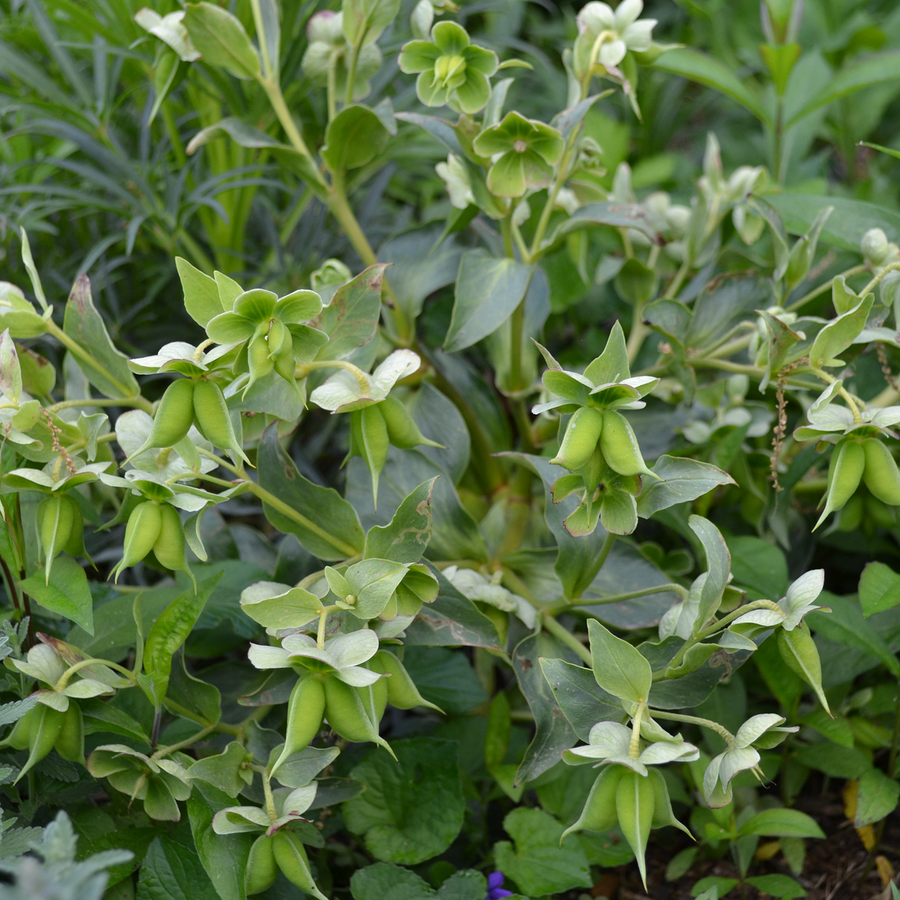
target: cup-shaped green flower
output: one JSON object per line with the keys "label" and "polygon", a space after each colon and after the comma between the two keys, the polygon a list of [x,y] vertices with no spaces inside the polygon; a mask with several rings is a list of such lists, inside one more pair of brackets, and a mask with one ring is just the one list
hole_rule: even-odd
{"label": "cup-shaped green flower", "polygon": [[516,112],[509,112],[500,123],[483,131],[473,142],[473,148],[479,156],[492,158],[493,162],[487,177],[487,186],[494,195],[505,197],[520,197],[529,189],[538,189],[548,186],[553,174],[553,167],[560,161],[564,148],[564,141],[559,131],[541,122],[527,119]]}
{"label": "cup-shaped green flower", "polygon": [[498,69],[498,58],[494,52],[471,43],[467,31],[456,23],[444,20],[433,27],[430,41],[418,40],[409,42],[403,46],[399,59],[400,70],[407,74],[418,74],[417,93],[421,102],[430,107],[449,106],[456,111],[472,115],[484,108],[488,102],[491,91],[489,79]]}

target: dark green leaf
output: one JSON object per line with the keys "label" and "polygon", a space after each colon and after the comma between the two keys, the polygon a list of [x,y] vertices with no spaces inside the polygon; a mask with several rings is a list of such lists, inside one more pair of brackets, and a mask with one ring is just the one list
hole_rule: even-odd
{"label": "dark green leaf", "polygon": [[126,356],[116,349],[111,340],[102,318],[94,305],[88,276],[82,274],[76,279],[66,304],[63,331],[84,350],[84,354],[72,354],[88,381],[104,395],[111,398],[131,398],[140,395],[140,390],[134,376],[129,369]]}
{"label": "dark green leaf", "polygon": [[570,836],[559,846],[564,827],[543,810],[520,808],[508,814],[504,820],[504,829],[513,839],[515,846],[507,841],[498,842],[493,848],[497,868],[514,881],[519,888],[528,895],[538,896],[557,893],[580,887],[591,887],[593,883],[584,850],[574,837]]}
{"label": "dark green leaf", "polygon": [[368,107],[360,105],[351,105],[342,109],[327,127],[322,155],[332,172],[338,172],[364,166],[383,150],[389,138],[389,134],[379,117]]}
{"label": "dark green leaf", "polygon": [[450,324],[444,343],[444,349],[455,352],[466,348],[491,334],[505,322],[525,297],[534,268],[511,259],[494,257],[480,248],[464,254],[461,260],[456,288],[456,297]]}
{"label": "dark green leaf", "polygon": [[389,525],[372,527],[366,537],[364,557],[386,559],[401,563],[417,563],[428,546],[431,535],[433,517],[431,507],[435,478],[423,483],[407,496],[398,508]]}
{"label": "dark green leaf", "polygon": [[334,489],[322,487],[313,483],[300,474],[292,460],[280,446],[277,430],[273,425],[265,431],[260,445],[258,465],[260,485],[293,511],[292,516],[264,501],[265,513],[270,522],[282,532],[294,534],[306,550],[323,560],[335,560],[347,558],[361,552],[364,545],[364,534],[355,511]]}
{"label": "dark green leaf", "polygon": [[93,634],[93,601],[85,572],[75,560],[67,556],[59,556],[53,561],[48,585],[42,573],[33,575],[21,582],[19,586],[22,591],[35,599],[44,608],[67,618],[79,625],[89,634]]}
{"label": "dark green leaf", "polygon": [[539,662],[544,676],[550,686],[559,707],[581,740],[588,741],[591,727],[599,721],[622,721],[625,717],[621,702],[598,686],[592,670],[568,663],[563,660],[542,658]]}
{"label": "dark green leaf", "polygon": [[867,618],[875,614],[892,609],[900,603],[900,576],[886,565],[879,562],[869,562],[863,571],[859,584],[859,597],[863,615]]}
{"label": "dark green leaf", "polygon": [[343,808],[346,825],[352,833],[361,835],[369,852],[382,861],[414,865],[441,853],[448,848],[461,829],[465,807],[455,744],[424,737],[391,742],[398,762],[379,750],[373,752],[351,771],[352,777],[366,785],[367,789],[361,796],[346,803]]}

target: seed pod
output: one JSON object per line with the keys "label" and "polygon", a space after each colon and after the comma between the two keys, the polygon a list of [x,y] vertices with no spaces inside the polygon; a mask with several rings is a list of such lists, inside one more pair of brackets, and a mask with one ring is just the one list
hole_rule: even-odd
{"label": "seed pod", "polygon": [[32,708],[14,724],[13,728],[3,742],[3,745],[11,747],[16,750],[21,751],[29,748],[31,725],[33,721],[36,709]]}
{"label": "seed pod", "polygon": [[321,728],[325,708],[326,696],[321,677],[311,674],[300,676],[290,695],[287,714],[287,726],[284,747],[272,769],[273,775],[287,758],[308,746]]}
{"label": "seed pod", "polygon": [[368,406],[362,409],[351,412],[351,429],[355,451],[363,458],[370,472],[374,499],[377,507],[377,499],[379,475],[386,461],[389,444],[389,440],[385,421],[377,404]]}
{"label": "seed pod", "polygon": [[247,895],[253,895],[267,890],[276,880],[279,870],[274,854],[274,836],[261,835],[252,845],[247,863],[245,875],[245,886]]}
{"label": "seed pod", "polygon": [[[874,497],[868,497],[865,501],[864,507],[871,521],[875,526],[889,529],[894,527],[897,523],[897,508],[886,504]],[[843,514],[849,507],[850,503],[842,512],[841,520],[843,523]]]}
{"label": "seed pod", "polygon": [[655,805],[655,792],[649,777],[643,776],[629,769],[622,773],[616,789],[616,810],[619,825],[636,858],[644,885],[646,889],[646,868],[645,851],[653,820]]}
{"label": "seed pod", "polygon": [[871,438],[863,441],[863,448],[865,456],[865,467],[863,477],[865,485],[876,498],[891,506],[900,506],[900,471],[891,453],[882,441],[876,438]]}
{"label": "seed pod", "polygon": [[69,544],[75,524],[76,516],[83,529],[83,521],[77,503],[73,498],[63,494],[52,494],[42,501],[38,509],[38,523],[41,546],[45,557],[45,583],[49,584],[49,576],[53,559]]}
{"label": "seed pod", "polygon": [[854,494],[863,476],[866,465],[866,454],[860,442],[849,438],[843,438],[834,449],[829,470],[825,507],[813,530],[817,529],[831,512],[841,509]]}
{"label": "seed pod", "polygon": [[193,422],[194,415],[193,404],[194,382],[189,379],[179,379],[170,384],[163,395],[156,410],[150,432],[144,444],[127,458],[124,464],[149,449],[172,447],[186,436]]}
{"label": "seed pod", "polygon": [[[590,497],[598,487],[601,481],[613,474],[606,464],[598,442],[596,447],[581,471],[581,475],[586,496]],[[577,475],[561,477],[576,479]]]}
{"label": "seed pod", "polygon": [[388,744],[378,733],[377,726],[372,722],[360,696],[356,689],[340,680],[335,676],[327,676],[324,681],[326,704],[325,715],[329,725],[339,736],[350,742],[374,742],[384,747],[393,754]]}
{"label": "seed pod", "polygon": [[251,339],[247,349],[248,354],[247,358],[250,375],[250,379],[244,390],[244,396],[256,381],[270,373],[274,369],[274,364],[269,354],[269,346],[264,334],[259,334]]}
{"label": "seed pod", "polygon": [[605,410],[603,414],[603,428],[600,437],[600,445],[605,460],[609,467],[619,474],[628,476],[642,474],[661,480],[645,464],[637,441],[629,422],[616,410]]}
{"label": "seed pod", "polygon": [[275,860],[284,875],[291,883],[320,900],[327,900],[326,896],[319,891],[312,877],[306,852],[302,843],[297,836],[285,828],[281,828],[273,836],[273,848]]}
{"label": "seed pod", "polygon": [[[865,500],[875,500],[870,497],[864,499],[862,495],[857,494],[850,498],[850,499],[840,511],[835,527],[840,532],[854,532],[860,527],[866,507]],[[877,499],[875,502],[880,503]]]}
{"label": "seed pod", "polygon": [[[387,678],[381,678],[371,685],[356,688],[368,716],[373,723],[381,723],[388,700]],[[374,669],[370,662],[370,668]]]}
{"label": "seed pod", "polygon": [[599,832],[614,828],[618,821],[616,809],[616,794],[619,781],[626,771],[623,766],[613,765],[605,768],[597,777],[586,801],[579,819],[563,832],[560,843],[571,833],[583,830]]}
{"label": "seed pod", "polygon": [[423,698],[399,658],[394,654],[386,650],[379,650],[372,662],[391,677],[382,680],[386,682],[387,702],[399,709],[411,709],[417,707],[427,707],[442,712],[439,707]]}
{"label": "seed pod", "polygon": [[57,752],[63,759],[85,765],[84,750],[84,725],[82,712],[77,702],[70,700],[67,710],[63,714],[63,722],[54,746]]}
{"label": "seed pod", "polygon": [[144,559],[153,548],[160,534],[162,523],[162,518],[159,504],[154,501],[144,501],[134,508],[128,519],[126,526],[123,557],[113,571],[116,582],[121,571]]}
{"label": "seed pod", "polygon": [[692,838],[690,831],[680,822],[675,817],[672,809],[667,785],[664,776],[656,767],[648,767],[648,776],[653,788],[655,797],[652,824],[653,829],[669,826],[673,826],[681,830]]}
{"label": "seed pod", "polygon": [[604,424],[604,413],[593,407],[582,407],[573,414],[569,422],[557,456],[551,460],[551,464],[560,465],[571,471],[579,470],[589,462],[601,437]]}
{"label": "seed pod", "polygon": [[274,368],[277,374],[287,381],[296,385],[295,373],[296,366],[292,348],[290,345],[274,358]]}
{"label": "seed pod", "polygon": [[160,504],[160,530],[156,541],[153,546],[153,551],[159,564],[169,570],[186,572],[194,584],[196,593],[196,582],[186,560],[185,541],[185,533],[178,510],[169,504]]}
{"label": "seed pod", "polygon": [[390,443],[401,449],[411,449],[420,445],[442,447],[442,445],[430,440],[423,435],[405,405],[395,397],[389,394],[379,405],[379,409],[385,422]]}
{"label": "seed pod", "polygon": [[267,339],[269,358],[273,360],[282,355],[285,350],[292,349],[292,336],[285,324],[279,320],[275,320],[270,323]]}
{"label": "seed pod", "polygon": [[238,456],[249,464],[249,460],[238,442],[223,393],[217,384],[208,380],[201,380],[196,385],[193,397],[193,407],[198,427],[204,437],[214,445]]}
{"label": "seed pod", "polygon": [[47,756],[54,746],[59,736],[64,720],[64,713],[59,711],[44,704],[38,703],[34,710],[29,732],[29,756],[24,766],[20,771],[14,783],[18,782],[31,768]]}

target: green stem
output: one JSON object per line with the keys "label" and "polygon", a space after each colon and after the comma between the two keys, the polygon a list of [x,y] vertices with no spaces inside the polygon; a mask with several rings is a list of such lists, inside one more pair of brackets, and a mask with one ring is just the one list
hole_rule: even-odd
{"label": "green stem", "polygon": [[782,97],[778,95],[776,103],[776,118],[774,126],[773,145],[773,170],[776,182],[780,183],[783,179],[782,174],[783,137],[784,133],[784,102]]}
{"label": "green stem", "polygon": [[350,63],[348,67],[347,87],[345,95],[345,106],[352,104],[355,90],[355,81],[357,70],[359,57],[361,49],[361,45],[357,46],[353,46],[350,59]]}
{"label": "green stem", "polygon": [[880,270],[863,289],[858,296],[864,296],[873,290],[889,272],[900,270],[900,263],[891,263]]}
{"label": "green stem", "polygon": [[296,150],[309,158],[312,164],[313,159],[286,104],[280,86],[276,81],[257,76],[258,80],[265,90],[271,105],[289,140]]}
{"label": "green stem", "polygon": [[128,680],[135,684],[137,683],[134,673],[120,665],[103,659],[89,658],[78,662],[69,667],[63,674],[54,687],[54,690],[59,691],[64,690],[72,676],[85,667],[96,665],[100,665],[114,670],[120,673]]}
{"label": "green stem", "polygon": [[849,268],[842,272],[813,289],[793,303],[786,307],[786,311],[795,311],[828,290],[832,288],[835,278],[840,277],[847,278],[866,271],[868,267],[864,264]]}
{"label": "green stem", "polygon": [[574,600],[568,600],[562,599],[545,608],[548,613],[556,614],[564,610],[583,605],[591,606],[612,604],[655,594],[670,592],[678,594],[683,600],[688,593],[684,587],[676,583],[668,583],[649,588],[642,589],[611,595],[598,599],[583,600],[581,597]]}
{"label": "green stem", "polygon": [[[854,424],[860,424],[862,420],[860,410],[856,401],[842,385],[837,391],[847,404],[853,416]],[[810,367],[810,371],[826,383],[831,384],[838,382],[838,379],[832,376],[820,368]]]}
{"label": "green stem", "polygon": [[617,536],[610,532],[607,535],[590,569],[586,572],[575,586],[574,591],[574,597],[579,599],[581,595],[590,585],[603,566],[615,542]]}
{"label": "green stem", "polygon": [[207,726],[192,736],[179,742],[158,750],[152,755],[151,759],[156,760],[161,759],[173,753],[196,744],[215,731],[217,727],[216,723]]}
{"label": "green stem", "polygon": [[[143,397],[125,399],[117,398],[85,398],[62,401],[46,408],[49,412],[54,413],[64,409],[71,408],[95,406],[97,407],[114,406],[132,406],[144,409]],[[142,401],[139,404],[136,400]]]}
{"label": "green stem", "polygon": [[67,349],[95,371],[103,375],[122,395],[118,402],[134,406],[152,414],[153,410],[152,404],[144,398],[132,394],[127,386],[123,384],[114,376],[99,361],[48,318],[46,322],[47,333],[53,336],[64,345]]}
{"label": "green stem", "polygon": [[279,498],[262,487],[256,482],[248,481],[250,491],[266,504],[299,524],[306,529],[312,532],[332,546],[346,558],[352,557],[358,553],[357,549],[344,542],[301,514]]}
{"label": "green stem", "polygon": [[541,616],[542,627],[575,653],[581,660],[592,666],[592,657],[589,649],[585,646],[563,626],[553,618],[553,616],[545,612]]}
{"label": "green stem", "polygon": [[336,117],[336,96],[337,92],[336,81],[336,69],[339,50],[333,50],[329,55],[328,69],[327,74],[327,107],[328,121],[329,123]]}
{"label": "green stem", "polygon": [[628,362],[633,363],[639,353],[644,341],[650,330],[643,322],[641,305],[636,304],[634,309],[632,326],[629,335],[626,347]]}
{"label": "green stem", "polygon": [[[326,198],[329,209],[338,221],[353,246],[366,266],[376,265],[378,261],[375,253],[360,226],[349,204],[345,189],[344,172],[334,172],[333,182]],[[385,302],[389,309],[398,341],[402,345],[408,345],[412,337],[410,326],[402,309],[386,278],[382,281],[382,290]]]}
{"label": "green stem", "polygon": [[506,528],[504,536],[496,552],[496,559],[499,561],[519,549],[531,519],[531,488],[534,476],[530,469],[520,466],[516,471],[511,481],[509,493],[507,497],[506,520]]}
{"label": "green stem", "polygon": [[650,717],[660,719],[679,722],[689,724],[695,724],[699,726],[704,727],[715,732],[725,739],[729,746],[733,746],[734,740],[734,736],[723,726],[714,721],[699,717],[689,715],[651,709],[649,711]]}
{"label": "green stem", "polygon": [[[532,242],[530,253],[523,257],[523,262],[536,262],[542,253],[541,246],[550,221],[558,194],[565,182],[571,162],[572,155],[577,145],[577,140],[583,126],[573,129],[568,138],[564,152],[559,164],[538,222]],[[583,92],[582,100],[586,96]]]}
{"label": "green stem", "polygon": [[252,12],[256,29],[264,76],[266,80],[274,81],[275,72],[274,74],[271,60],[269,56],[267,40],[259,0],[251,0],[251,4]]}
{"label": "green stem", "polygon": [[681,265],[669,286],[663,295],[662,299],[675,299],[681,287],[683,282],[690,270],[689,263],[685,260]]}

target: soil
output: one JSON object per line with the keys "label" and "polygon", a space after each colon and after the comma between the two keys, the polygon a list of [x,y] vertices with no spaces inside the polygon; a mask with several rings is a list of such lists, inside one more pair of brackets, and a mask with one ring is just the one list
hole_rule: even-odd
{"label": "soil", "polygon": [[[754,862],[749,875],[780,873],[792,877],[807,890],[807,900],[888,900],[891,889],[886,893],[880,877],[851,822],[845,818],[839,797],[807,798],[797,803],[797,807],[813,817],[828,837],[824,840],[806,840],[806,863],[801,875],[794,875],[780,853],[765,862]],[[573,896],[586,899],[604,897],[608,900],[692,900],[691,890],[699,879],[712,875],[737,878],[738,874],[728,855],[721,859],[698,860],[685,877],[675,882],[666,882],[665,871],[668,862],[681,847],[667,848],[651,842],[648,851],[648,890],[644,890],[634,865],[606,871],[591,891]],[[888,819],[879,851],[895,872],[895,880],[900,879],[900,815],[895,814]],[[761,900],[768,897],[747,884],[743,894],[739,886],[727,894],[727,900]]]}

